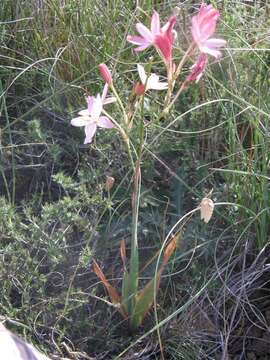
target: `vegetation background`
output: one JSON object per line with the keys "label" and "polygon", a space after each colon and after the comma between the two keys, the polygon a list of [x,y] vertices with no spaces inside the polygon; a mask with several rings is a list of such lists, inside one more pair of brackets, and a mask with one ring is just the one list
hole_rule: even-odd
{"label": "vegetation background", "polygon": [[[118,137],[109,132],[99,132],[92,146],[84,146],[82,130],[70,127],[70,120],[78,110],[85,107],[84,93],[100,91],[103,86],[96,66],[103,61],[114,68],[114,79],[123,99],[127,99],[133,82],[137,81],[136,63],[147,61],[151,52],[135,55],[126,40],[126,35],[134,32],[134,24],[139,20],[146,23],[155,8],[165,20],[173,12],[178,14],[176,48],[187,49],[190,39],[190,17],[200,4],[194,1],[66,0],[2,0],[0,6],[0,107],[1,111],[0,126],[0,312],[10,328],[53,358],[88,359],[160,359],[160,348],[155,329],[159,325],[165,359],[270,359],[270,353],[270,279],[269,244],[270,224],[269,77],[270,55],[269,49],[270,7],[267,1],[211,1],[222,12],[218,32],[229,43],[220,63],[212,63],[200,82],[189,87],[164,122],[149,128],[147,148],[143,164],[142,200],[140,210],[139,239],[142,261],[147,262],[159,249],[171,226],[185,213],[195,207],[212,188],[212,200],[231,204],[217,207],[210,223],[205,226],[197,216],[188,220],[183,227],[179,247],[162,280],[157,305],[158,321],[151,312],[137,335],[128,334],[126,325],[113,307],[109,306],[107,295],[91,270],[92,258],[98,259],[105,273],[116,285],[121,283],[122,272],[119,254],[119,241],[124,238],[128,247],[131,219],[130,195],[132,184],[130,165]],[[149,120],[157,110],[159,95],[151,95],[151,103],[147,109]],[[105,189],[106,176],[115,177],[115,185],[109,192]],[[142,277],[146,279],[154,270],[154,266]]]}

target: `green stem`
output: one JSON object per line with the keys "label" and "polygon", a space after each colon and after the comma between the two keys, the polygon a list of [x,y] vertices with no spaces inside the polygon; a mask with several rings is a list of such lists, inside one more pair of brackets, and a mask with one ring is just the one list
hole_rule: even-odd
{"label": "green stem", "polygon": [[123,113],[124,118],[124,122],[127,126],[128,122],[128,117],[123,104],[113,84],[111,84],[110,87],[117,100],[117,102],[118,102],[121,109]]}
{"label": "green stem", "polygon": [[129,290],[130,304],[129,308],[130,312],[130,327],[132,331],[136,331],[137,323],[135,323],[135,317],[136,295],[138,291],[139,265],[138,235],[138,224],[139,206],[140,200],[141,178],[141,173],[140,164],[143,150],[144,138],[144,96],[143,94],[141,105],[141,119],[139,131],[140,141],[138,153],[138,158],[134,174],[134,190],[132,198],[132,232],[131,245],[130,268],[130,288]]}
{"label": "green stem", "polygon": [[130,159],[132,166],[132,167],[135,172],[135,167],[133,158],[130,145],[130,141],[128,136],[123,128],[118,124],[114,118],[103,109],[102,112],[102,113],[108,117],[117,128],[119,131],[123,139],[127,149],[128,155]]}
{"label": "green stem", "polygon": [[173,77],[174,79],[175,81],[179,75],[188,57],[194,48],[194,44],[193,41],[185,53],[180,62],[175,72]]}
{"label": "green stem", "polygon": [[138,160],[136,166],[134,176],[134,191],[132,197],[132,233],[131,244],[130,267],[130,276],[129,299],[129,304],[130,326],[132,330],[135,330],[133,323],[134,310],[136,303],[136,299],[135,297],[138,291],[139,264],[138,241],[138,221],[139,207],[140,193],[141,181],[140,160]]}

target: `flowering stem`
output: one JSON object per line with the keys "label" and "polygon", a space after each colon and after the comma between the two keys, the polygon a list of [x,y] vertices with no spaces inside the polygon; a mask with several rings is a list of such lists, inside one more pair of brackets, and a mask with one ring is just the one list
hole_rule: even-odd
{"label": "flowering stem", "polygon": [[102,113],[108,117],[117,128],[119,131],[126,145],[128,154],[129,157],[132,165],[133,170],[135,171],[135,167],[133,158],[130,145],[130,141],[128,136],[122,127],[116,122],[114,118],[103,109],[102,112]]}
{"label": "flowering stem", "polygon": [[171,107],[182,91],[182,87],[180,88],[181,90],[174,100],[173,101],[170,105],[170,101],[176,80],[180,74],[183,67],[188,57],[192,51],[194,47],[194,43],[192,42],[188,49],[187,49],[180,62],[175,72],[173,74],[173,66],[172,62],[171,62],[165,66],[167,66],[168,90],[165,100],[164,107],[162,114],[168,113],[168,111]]}
{"label": "flowering stem", "polygon": [[140,160],[138,160],[136,166],[134,174],[134,191],[132,195],[132,233],[131,244],[130,267],[130,275],[129,298],[130,308],[129,306],[130,311],[129,316],[130,314],[130,323],[132,329],[133,318],[135,305],[135,295],[137,294],[138,288],[139,265],[138,242],[138,235],[137,237],[138,229],[138,225],[139,203],[140,197],[141,177],[140,164]]}
{"label": "flowering stem", "polygon": [[126,113],[125,109],[121,100],[113,84],[111,84],[110,87],[117,100],[117,102],[118,102],[121,109],[123,113],[124,119],[124,123],[127,124],[128,124],[128,117]]}
{"label": "flowering stem", "polygon": [[173,99],[169,105],[164,109],[162,113],[167,114],[180,95],[186,87],[186,81],[184,81],[180,87],[178,91]]}
{"label": "flowering stem", "polygon": [[192,51],[194,47],[194,43],[193,41],[183,56],[175,72],[173,77],[174,79],[175,81],[179,75],[180,74],[183,67],[188,57]]}
{"label": "flowering stem", "polygon": [[174,86],[173,72],[172,69],[172,61],[170,61],[170,62],[166,64],[167,71],[168,89],[165,99],[164,105],[165,109],[168,105],[170,101],[172,94]]}

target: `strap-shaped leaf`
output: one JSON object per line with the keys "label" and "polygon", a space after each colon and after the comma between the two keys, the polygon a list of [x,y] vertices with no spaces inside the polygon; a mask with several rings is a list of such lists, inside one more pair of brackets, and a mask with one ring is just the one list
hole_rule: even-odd
{"label": "strap-shaped leaf", "polygon": [[119,311],[122,315],[122,316],[126,318],[128,316],[127,315],[122,305],[121,298],[118,293],[116,289],[111,285],[110,284],[106,278],[103,272],[95,260],[93,260],[93,270],[97,276],[101,281],[106,289],[108,293],[112,303]]}
{"label": "strap-shaped leaf", "polygon": [[156,285],[156,293],[158,290],[159,286],[162,272],[170,257],[174,252],[176,248],[177,243],[179,236],[175,236],[169,243],[166,247],[164,251],[163,261],[159,270],[156,275],[156,279],[154,278],[149,281],[146,285],[139,293],[136,297],[136,302],[133,313],[131,319],[131,327],[134,329],[138,328],[141,324],[144,318],[151,307],[153,303],[154,299],[155,283]]}
{"label": "strap-shaped leaf", "polygon": [[125,269],[124,273],[122,285],[122,305],[126,313],[129,314],[131,313],[131,305],[130,286],[130,276],[128,271],[126,270]]}

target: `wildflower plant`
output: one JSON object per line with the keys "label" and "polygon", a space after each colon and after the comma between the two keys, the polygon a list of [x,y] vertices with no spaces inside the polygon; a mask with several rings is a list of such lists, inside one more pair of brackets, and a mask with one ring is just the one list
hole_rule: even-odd
{"label": "wildflower plant", "polygon": [[[166,79],[160,81],[160,76],[147,70],[143,65],[137,64],[139,82],[135,83],[131,89],[130,103],[126,103],[121,98],[115,86],[112,74],[105,64],[99,64],[100,75],[105,82],[105,86],[102,95],[87,96],[87,108],[79,112],[78,116],[71,120],[72,126],[84,127],[85,133],[84,144],[91,144],[98,128],[102,128],[119,134],[124,143],[133,168],[133,180],[134,184],[132,196],[132,227],[130,256],[128,261],[124,240],[120,245],[120,251],[124,271],[121,294],[109,283],[97,262],[93,260],[93,270],[100,279],[108,292],[112,303],[129,323],[131,329],[136,330],[141,324],[145,316],[153,304],[159,285],[162,272],[177,247],[178,235],[173,236],[162,246],[163,254],[162,259],[154,277],[141,289],[139,289],[139,268],[138,222],[141,180],[141,164],[143,160],[145,139],[144,103],[147,92],[158,91],[164,94],[159,116],[157,121],[161,121],[169,112],[181,94],[193,81],[198,82],[203,75],[208,63],[208,55],[219,60],[222,54],[220,50],[226,45],[225,40],[213,38],[219,16],[219,11],[203,3],[198,12],[191,20],[190,44],[178,63],[175,63],[174,54],[174,28],[177,23],[177,19],[174,15],[161,27],[159,14],[154,10],[151,20],[150,29],[141,23],[136,23],[136,29],[139,35],[127,35],[127,41],[136,46],[134,52],[141,52],[152,46],[156,49],[158,55],[164,64],[166,72]],[[208,223],[213,213],[214,205],[213,201],[206,197],[197,208],[190,213],[201,210],[201,219]],[[116,119],[110,114],[108,104],[117,104],[121,112],[121,116]],[[193,58],[197,59],[191,67],[188,76],[182,74],[183,69]],[[139,144],[135,146],[132,138],[134,126],[137,126],[136,141],[139,137]],[[151,68],[151,60],[147,68]],[[107,96],[109,90],[112,96]]]}

